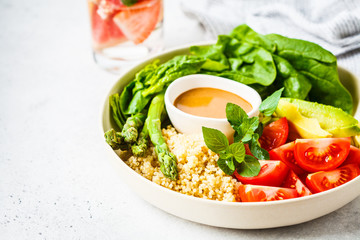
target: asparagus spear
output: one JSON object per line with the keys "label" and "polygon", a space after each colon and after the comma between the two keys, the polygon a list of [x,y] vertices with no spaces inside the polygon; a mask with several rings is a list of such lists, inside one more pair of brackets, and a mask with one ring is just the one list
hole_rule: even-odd
{"label": "asparagus spear", "polygon": [[121,149],[122,150],[127,150],[127,144],[123,142],[120,132],[116,132],[114,129],[110,129],[104,134],[106,142],[115,150]]}
{"label": "asparagus spear", "polygon": [[132,145],[131,146],[132,153],[136,156],[143,156],[145,153],[148,147],[149,132],[147,128],[147,124],[144,124],[144,126],[141,132],[140,132],[138,140]]}
{"label": "asparagus spear", "polygon": [[138,137],[138,129],[142,127],[146,118],[146,115],[140,112],[141,113],[136,113],[136,114],[128,118],[127,117],[126,123],[125,123],[121,132],[121,136],[123,137],[125,142],[132,143],[136,141]]}
{"label": "asparagus spear", "polygon": [[160,164],[160,169],[164,176],[169,178],[173,180],[176,180],[178,176],[177,165],[177,161],[175,155],[171,153],[162,134],[161,129],[161,120],[162,113],[164,109],[164,90],[162,92],[156,95],[152,100],[149,107],[148,116],[146,120],[146,124],[149,134],[151,141],[154,144],[156,153]]}

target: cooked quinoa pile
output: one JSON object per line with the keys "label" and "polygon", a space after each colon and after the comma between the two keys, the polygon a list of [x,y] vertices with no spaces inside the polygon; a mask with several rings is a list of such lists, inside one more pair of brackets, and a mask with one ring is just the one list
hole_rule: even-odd
{"label": "cooked quinoa pile", "polygon": [[162,133],[172,153],[176,155],[178,164],[179,177],[177,181],[173,181],[163,176],[160,170],[159,164],[156,157],[154,146],[149,149],[147,156],[143,157],[138,157],[132,156],[125,160],[125,163],[138,173],[150,180],[162,186],[181,193],[197,197],[214,200],[232,202],[236,201],[236,189],[237,181],[231,176],[226,175],[217,165],[218,155],[208,149],[204,142],[201,134],[195,135],[188,135],[177,133],[173,127],[169,126],[165,129],[162,129]]}

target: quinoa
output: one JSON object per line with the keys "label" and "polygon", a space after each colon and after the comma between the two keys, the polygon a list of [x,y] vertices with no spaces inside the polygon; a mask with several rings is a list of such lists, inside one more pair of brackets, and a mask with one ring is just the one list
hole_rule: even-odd
{"label": "quinoa", "polygon": [[220,201],[224,201],[233,202],[237,200],[237,190],[236,192],[237,181],[231,176],[226,175],[217,165],[218,155],[207,148],[201,134],[197,134],[189,135],[177,133],[172,126],[162,129],[162,133],[171,151],[177,158],[177,162],[179,177],[177,181],[173,181],[165,177],[160,170],[153,145],[148,151],[145,157],[139,157],[131,156],[124,160],[127,165],[144,177],[164,187],[184,194],[196,197]]}

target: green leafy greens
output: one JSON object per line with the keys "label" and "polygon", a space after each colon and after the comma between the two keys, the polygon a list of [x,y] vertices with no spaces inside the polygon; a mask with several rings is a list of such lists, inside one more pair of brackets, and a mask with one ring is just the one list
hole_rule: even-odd
{"label": "green leafy greens", "polygon": [[352,113],[353,105],[352,98],[349,92],[344,88],[339,79],[337,69],[337,61],[335,56],[315,43],[302,40],[289,38],[275,34],[262,35],[257,33],[246,25],[240,25],[233,30],[229,35],[220,35],[216,44],[209,46],[194,46],[190,48],[190,52],[195,55],[211,60],[211,64],[205,64],[201,71],[203,73],[224,77],[249,85],[258,91],[264,99],[277,89],[284,87],[283,96],[286,97],[313,101],[341,108],[348,113]]}
{"label": "green leafy greens", "polygon": [[[260,108],[261,116],[249,118],[240,107],[229,103],[226,108],[226,114],[229,122],[235,131],[234,139],[235,143],[231,144],[217,131],[205,130],[204,137],[213,151],[219,153],[220,158],[218,164],[227,174],[236,170],[243,176],[254,176],[259,170],[256,158],[260,159],[269,159],[268,152],[261,148],[258,140],[262,134],[263,126],[269,122],[280,96],[313,101],[338,107],[351,114],[353,106],[351,95],[340,83],[337,71],[337,64],[335,56],[314,43],[273,34],[263,35],[256,32],[246,25],[239,25],[228,35],[220,35],[216,44],[204,46],[192,46],[189,50],[190,54],[177,56],[163,63],[157,60],[147,65],[137,73],[132,81],[126,85],[120,93],[115,93],[109,97],[111,120],[114,128],[105,133],[105,139],[112,148],[131,151],[133,155],[142,156],[146,154],[150,141],[159,148],[156,152],[164,175],[174,180],[177,178],[176,159],[166,148],[164,140],[159,131],[159,126],[168,120],[166,112],[161,106],[163,101],[161,95],[171,82],[182,76],[199,73],[224,77],[248,85],[256,90],[264,100]],[[257,158],[243,154],[243,144],[248,144],[252,154]],[[130,6],[137,0],[121,0]]]}

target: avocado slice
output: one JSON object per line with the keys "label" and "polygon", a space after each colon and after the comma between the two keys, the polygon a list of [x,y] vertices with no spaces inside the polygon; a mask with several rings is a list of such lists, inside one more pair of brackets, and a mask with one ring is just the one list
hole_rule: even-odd
{"label": "avocado slice", "polygon": [[316,118],[309,118],[302,115],[296,105],[289,102],[281,98],[278,104],[277,108],[275,112],[278,117],[286,117],[289,123],[290,130],[294,130],[302,138],[322,138],[331,137],[332,134],[322,129],[319,122]]}
{"label": "avocado slice", "polygon": [[351,115],[345,112],[341,109],[332,106],[298,99],[290,98],[281,98],[281,100],[294,104],[297,108],[301,115],[308,118],[312,118],[317,119],[322,129],[326,130],[326,131],[331,133],[333,137],[348,137],[358,135],[360,134],[360,129],[358,120]]}

